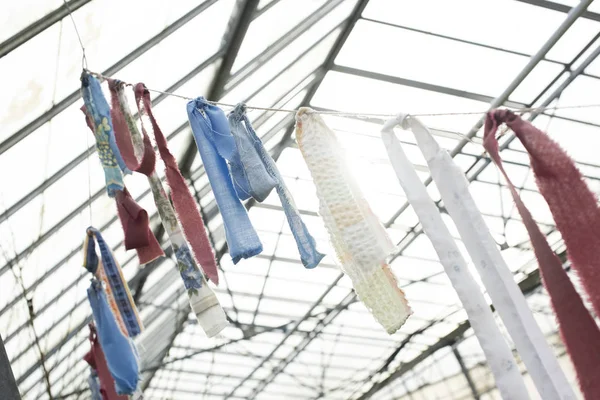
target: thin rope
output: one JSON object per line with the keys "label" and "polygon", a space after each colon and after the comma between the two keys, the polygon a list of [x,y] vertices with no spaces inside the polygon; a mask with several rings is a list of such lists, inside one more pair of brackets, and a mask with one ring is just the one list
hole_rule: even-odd
{"label": "thin rope", "polygon": [[[562,106],[546,107],[516,108],[511,108],[512,111],[520,114],[532,112],[541,112],[550,110],[569,109],[576,109],[600,107],[600,104],[585,104],[581,105]],[[374,113],[361,113],[337,111],[323,111],[313,110],[313,113],[323,115],[358,117],[394,117],[398,114]],[[429,113],[421,113],[409,114],[414,117],[454,116],[473,115],[482,115],[487,113],[490,109],[483,111],[459,112]],[[267,107],[251,106],[247,105],[246,109],[276,112],[297,113],[298,109],[273,108]],[[170,96],[176,97],[187,100],[193,100],[194,98],[171,92],[163,91],[156,89],[146,88],[148,91]],[[234,108],[236,104],[227,103],[210,100],[205,101],[210,104]],[[90,71],[84,68],[85,71],[101,80],[113,79],[102,74]],[[133,84],[121,81],[124,85],[133,87]]]}
{"label": "thin rope", "polygon": [[82,52],[82,67],[83,69],[87,69],[87,60],[85,51],[85,47],[84,45],[80,34],[71,9],[69,5],[66,0],[63,0],[63,2],[68,11],[68,13],[74,27]]}

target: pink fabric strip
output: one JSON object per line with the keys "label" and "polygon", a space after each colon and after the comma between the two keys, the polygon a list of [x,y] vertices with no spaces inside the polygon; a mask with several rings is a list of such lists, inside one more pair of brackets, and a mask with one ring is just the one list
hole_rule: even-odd
{"label": "pink fabric strip", "polygon": [[117,145],[125,163],[131,171],[139,172],[148,176],[154,172],[156,156],[151,141],[147,134],[143,132],[144,151],[142,158],[139,162],[135,154],[130,130],[124,114],[119,104],[118,93],[119,88],[118,85],[122,85],[122,82],[113,79],[109,79],[108,84],[111,94],[111,117]]}
{"label": "pink fabric strip", "polygon": [[[572,169],[565,168],[566,155],[558,145],[532,125],[507,110],[495,110],[488,114],[485,122],[484,147],[506,180],[515,203],[530,237],[539,266],[543,282],[549,294],[558,321],[560,332],[576,371],[581,389],[586,399],[600,399],[600,335],[600,331],[595,321],[588,311],[563,267],[561,261],[551,248],[523,202],[503,167],[498,148],[498,143],[495,137],[498,126],[505,121],[521,140],[528,143],[526,147],[530,153],[534,172],[545,174],[546,179],[551,176],[555,179],[564,172],[568,172],[572,175]],[[563,176],[561,181],[563,198],[572,197],[570,189],[571,183]],[[572,208],[569,213],[575,220],[579,219],[577,208]],[[590,242],[580,235],[580,247],[588,246]],[[558,153],[565,155],[558,160],[563,164],[555,165]],[[569,255],[573,260],[573,255],[568,247]],[[543,169],[549,165],[554,168]],[[577,232],[568,232],[571,236]]]}
{"label": "pink fabric strip", "polygon": [[[136,101],[140,115],[142,109],[147,115],[151,123],[158,149],[165,166],[167,182],[171,190],[171,197],[173,205],[181,223],[182,229],[196,259],[206,275],[213,283],[218,284],[218,274],[217,265],[212,247],[209,241],[205,226],[195,201],[179,169],[175,158],[170,152],[165,138],[153,115],[150,96],[143,83],[138,83],[135,87]],[[142,124],[142,129],[146,135],[145,130]]]}
{"label": "pink fabric strip", "polygon": [[[147,212],[137,204],[126,189],[118,192],[115,198],[117,206],[118,213],[124,232],[124,240],[126,249],[136,249],[139,259],[140,265],[146,264],[165,254],[149,226],[149,220]],[[94,135],[94,128],[86,113],[85,106],[80,108],[86,117],[86,123]]]}

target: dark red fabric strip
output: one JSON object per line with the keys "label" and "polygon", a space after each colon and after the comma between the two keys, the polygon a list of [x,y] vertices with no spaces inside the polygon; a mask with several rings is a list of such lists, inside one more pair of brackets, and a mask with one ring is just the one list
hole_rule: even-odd
{"label": "dark red fabric strip", "polygon": [[123,89],[123,83],[113,79],[109,79],[108,83],[111,94],[111,117],[117,145],[127,167],[132,171],[139,172],[148,176],[154,172],[156,156],[151,141],[147,134],[143,131],[144,152],[140,161],[137,159],[132,141],[131,132],[126,118],[120,106],[118,96],[119,91]]}
{"label": "dark red fabric strip", "polygon": [[143,83],[138,83],[135,87],[135,94],[139,112],[145,111],[151,123],[159,153],[165,165],[167,182],[171,190],[171,198],[185,237],[189,243],[194,256],[206,275],[213,283],[218,284],[218,271],[213,249],[208,238],[205,226],[195,201],[179,169],[175,157],[169,152],[167,141],[156,121],[152,111],[152,106],[149,94]]}
{"label": "dark red fabric strip", "polygon": [[139,258],[140,264],[146,264],[165,254],[150,228],[148,215],[146,211],[138,205],[126,189],[122,191],[117,192],[116,199],[118,214],[124,230],[125,236],[125,246],[127,250],[132,249],[136,249]]}
{"label": "dark red fabric strip", "polygon": [[89,326],[90,332],[89,337],[91,348],[89,352],[84,356],[84,360],[96,371],[100,382],[100,390],[103,400],[128,400],[128,396],[124,395],[118,395],[116,391],[114,380],[110,372],[101,347],[98,341],[96,330],[94,325],[90,322]]}
{"label": "dark red fabric strip", "polygon": [[[586,399],[600,399],[600,338],[600,330],[588,311],[563,267],[559,258],[552,250],[546,239],[523,202],[503,167],[495,134],[500,123],[511,121],[507,125],[519,136],[545,136],[546,140],[535,139],[529,141],[528,151],[535,150],[537,166],[555,163],[552,158],[562,150],[543,133],[514,114],[505,110],[497,110],[489,113],[486,118],[484,136],[484,147],[506,180],[517,208],[530,237],[539,266],[544,285],[550,297],[552,305],[558,321],[560,332],[576,371],[581,389]],[[564,186],[562,195],[569,197],[568,186]],[[574,208],[571,214],[579,212]],[[569,254],[572,258],[571,251],[568,247]]]}

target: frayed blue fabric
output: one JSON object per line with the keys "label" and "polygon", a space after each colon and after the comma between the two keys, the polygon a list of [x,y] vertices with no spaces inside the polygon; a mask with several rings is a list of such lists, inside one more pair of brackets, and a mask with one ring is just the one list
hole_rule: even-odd
{"label": "frayed blue fabric", "polygon": [[[249,192],[249,185],[240,169],[241,163],[234,139],[230,132],[227,118],[221,109],[206,102],[202,96],[187,103],[187,110],[194,137],[218,206],[223,219],[226,237],[233,263],[235,264],[243,258],[248,258],[261,253],[263,248],[259,238],[251,223],[247,211],[239,199],[244,197],[244,192]],[[226,161],[229,161],[232,170],[231,174]]]}
{"label": "frayed blue fabric", "polygon": [[90,368],[90,373],[87,379],[91,394],[91,400],[103,400],[102,397],[100,389],[100,385],[96,371],[94,369]]}
{"label": "frayed blue fabric", "polygon": [[118,394],[125,395],[130,395],[135,392],[140,378],[139,371],[138,355],[132,340],[123,335],[108,304],[105,293],[99,281],[94,279],[87,292],[93,315],[96,325],[98,338],[106,359],[109,370],[115,382],[115,387]]}
{"label": "frayed blue fabric", "polygon": [[102,264],[111,288],[114,297],[129,336],[134,337],[141,333],[141,328],[136,311],[134,309],[135,305],[129,295],[124,279],[108,245],[104,240],[100,232],[96,228],[90,227],[87,230],[93,234],[89,240],[86,255],[86,269],[89,265],[93,265],[95,260],[96,269],[98,264],[98,257],[95,250],[94,236],[98,244],[102,259]]}
{"label": "frayed blue fabric", "polygon": [[238,147],[242,165],[247,174],[252,197],[261,202],[268,196],[269,186],[274,183],[291,231],[295,239],[303,265],[307,268],[315,268],[325,256],[316,249],[315,241],[302,220],[291,194],[287,188],[275,162],[264,147],[253,128],[245,112],[246,108],[245,104],[239,103],[229,115],[229,123],[231,132],[235,138]]}
{"label": "frayed blue fabric", "polygon": [[105,98],[101,88],[100,83],[95,77],[83,71],[81,78],[82,85],[81,90],[86,109],[86,113],[93,124],[94,132],[98,153],[105,173],[106,185],[109,196],[114,197],[115,190],[123,190],[124,185],[121,171],[126,174],[131,174],[131,171],[127,168],[124,160],[121,155],[116,142],[108,103]]}

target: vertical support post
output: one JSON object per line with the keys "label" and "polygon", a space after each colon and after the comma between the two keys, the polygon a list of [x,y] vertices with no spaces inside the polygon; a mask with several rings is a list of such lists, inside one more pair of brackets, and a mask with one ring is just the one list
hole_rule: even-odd
{"label": "vertical support post", "polygon": [[455,343],[451,347],[454,355],[469,386],[475,400],[479,400],[480,398],[478,391],[470,374],[464,363],[464,361]]}
{"label": "vertical support post", "polygon": [[6,400],[20,400],[21,398],[10,363],[9,359],[7,355],[2,337],[0,335],[0,393],[2,393],[2,398]]}

